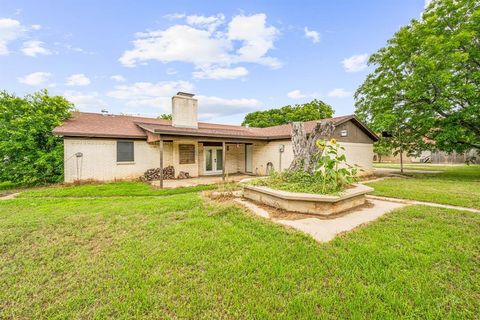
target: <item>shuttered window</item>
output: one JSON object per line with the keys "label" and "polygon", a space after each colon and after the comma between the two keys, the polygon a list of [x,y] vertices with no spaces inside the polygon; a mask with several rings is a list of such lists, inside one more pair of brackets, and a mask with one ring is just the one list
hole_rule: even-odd
{"label": "shuttered window", "polygon": [[195,145],[191,144],[179,144],[179,164],[194,164],[195,162]]}
{"label": "shuttered window", "polygon": [[117,162],[133,162],[134,160],[134,142],[132,141],[117,141]]}

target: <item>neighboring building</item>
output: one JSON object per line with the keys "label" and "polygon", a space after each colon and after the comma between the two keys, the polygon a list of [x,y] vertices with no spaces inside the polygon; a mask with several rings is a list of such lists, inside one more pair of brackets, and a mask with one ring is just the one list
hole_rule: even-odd
{"label": "neighboring building", "polygon": [[[240,126],[197,122],[197,101],[192,95],[180,92],[172,98],[172,120],[92,113],[74,113],[71,119],[53,130],[55,134],[64,137],[64,173],[66,182],[89,179],[105,181],[139,178],[147,169],[170,166],[174,166],[176,175],[181,171],[188,172],[192,177],[204,175],[243,173],[255,175],[265,175],[270,169],[281,170],[287,169],[294,158],[291,143],[291,124],[265,128],[252,128]],[[333,136],[345,149],[347,161],[360,167],[365,174],[372,172],[373,142],[377,141],[377,137],[353,115],[324,119],[324,121],[334,121],[336,127]],[[313,129],[317,121],[311,121],[304,123],[307,133]]]}

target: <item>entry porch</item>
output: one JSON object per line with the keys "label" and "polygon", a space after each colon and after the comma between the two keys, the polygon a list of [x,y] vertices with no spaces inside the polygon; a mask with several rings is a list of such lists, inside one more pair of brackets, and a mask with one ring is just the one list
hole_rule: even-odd
{"label": "entry porch", "polygon": [[[227,180],[237,181],[254,174],[253,165],[253,141],[247,141],[240,139],[219,139],[208,137],[171,136],[155,134],[150,134],[147,142],[151,145],[157,147],[159,151],[159,158],[158,167],[163,168],[171,166],[174,168],[174,175],[176,179],[167,179],[162,174],[159,180],[153,182],[152,184],[161,188],[171,188],[205,184],[213,184],[223,182]],[[181,172],[188,173],[189,178],[185,179],[177,179]]]}

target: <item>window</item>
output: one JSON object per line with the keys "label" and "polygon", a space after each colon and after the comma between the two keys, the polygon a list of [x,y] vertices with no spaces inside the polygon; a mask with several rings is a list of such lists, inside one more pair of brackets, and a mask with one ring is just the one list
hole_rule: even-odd
{"label": "window", "polygon": [[117,162],[133,162],[134,160],[134,142],[132,141],[117,141]]}
{"label": "window", "polygon": [[179,164],[194,164],[195,162],[195,145],[191,144],[179,144]]}

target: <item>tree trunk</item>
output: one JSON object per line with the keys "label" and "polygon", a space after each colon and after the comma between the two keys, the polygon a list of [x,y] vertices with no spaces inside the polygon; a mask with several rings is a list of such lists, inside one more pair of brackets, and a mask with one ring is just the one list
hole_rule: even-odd
{"label": "tree trunk", "polygon": [[400,172],[402,173],[404,172],[403,165],[403,150],[401,150],[400,153]]}
{"label": "tree trunk", "polygon": [[292,125],[292,146],[294,158],[289,168],[289,171],[294,171],[302,168],[306,172],[312,173],[315,168],[316,160],[323,154],[323,150],[318,149],[316,145],[316,141],[322,139],[329,140],[335,128],[334,124],[331,122],[318,122],[315,126],[311,133],[307,135],[302,122],[294,122]]}

